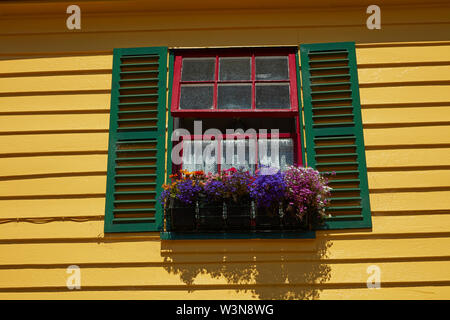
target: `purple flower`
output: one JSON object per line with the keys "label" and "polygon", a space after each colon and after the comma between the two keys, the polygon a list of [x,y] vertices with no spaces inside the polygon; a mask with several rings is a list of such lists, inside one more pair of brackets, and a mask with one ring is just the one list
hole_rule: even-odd
{"label": "purple flower", "polygon": [[256,178],[250,186],[250,192],[252,199],[256,200],[259,207],[269,207],[274,204],[284,200],[285,194],[286,185],[284,181],[284,174],[278,170],[276,173],[266,174],[263,169],[256,174]]}
{"label": "purple flower", "polygon": [[159,202],[164,206],[169,203],[168,202],[170,197],[170,189],[166,189],[162,191],[159,198]]}
{"label": "purple flower", "polygon": [[223,201],[223,199],[226,193],[226,188],[224,182],[220,180],[210,180],[205,183],[204,190],[206,198],[207,201],[214,202]]}
{"label": "purple flower", "polygon": [[181,181],[177,186],[178,190],[177,195],[177,200],[186,205],[193,205],[194,203],[197,199],[202,189],[200,185],[194,181],[188,179],[188,180]]}
{"label": "purple flower", "polygon": [[171,175],[172,182],[171,185],[163,184],[163,190],[160,195],[159,200],[161,204],[166,206],[171,204],[171,199],[182,204],[190,206],[194,205],[201,195],[203,191],[203,185],[206,178],[202,171],[189,172],[186,170],[181,170],[179,173]]}
{"label": "purple flower", "polygon": [[317,171],[311,168],[295,167],[291,165],[285,173],[285,179],[287,190],[286,195],[288,200],[297,210],[300,217],[304,216],[308,211],[314,213],[317,218],[322,218],[325,214],[325,207],[328,205],[331,194],[331,189],[328,185],[327,179]]}
{"label": "purple flower", "polygon": [[249,186],[255,178],[247,171],[231,168],[216,175],[209,177],[204,186],[204,190],[207,201],[218,202],[230,200],[235,202],[248,201],[250,197],[250,190]]}

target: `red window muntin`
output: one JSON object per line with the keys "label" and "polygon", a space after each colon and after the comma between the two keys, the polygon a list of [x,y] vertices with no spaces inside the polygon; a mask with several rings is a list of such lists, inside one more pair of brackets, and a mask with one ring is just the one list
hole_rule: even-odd
{"label": "red window muntin", "polygon": [[[210,135],[185,135],[180,137],[180,141],[176,142],[175,145],[181,143],[182,145],[184,140],[193,141],[203,140],[208,141],[217,141],[217,170],[219,173],[222,169],[222,164],[221,162],[225,157],[223,148],[220,142],[223,140],[229,140],[227,141],[246,139],[256,139],[255,150],[255,158],[256,160],[255,169],[258,169],[259,157],[259,147],[258,140],[261,139],[292,139],[293,145],[293,165],[300,166],[302,165],[302,157],[300,145],[300,139],[297,133],[278,133],[276,136],[270,133],[264,134],[256,134],[256,136],[252,134],[243,134],[224,134],[216,136]],[[173,172],[176,172],[182,169],[182,163],[178,165],[173,165]],[[183,146],[181,149],[179,156],[183,157]],[[270,148],[270,142],[269,140],[267,147]]]}
{"label": "red window muntin", "polygon": [[[289,48],[255,48],[221,49],[183,50],[176,51],[174,65],[174,72],[171,111],[172,115],[180,117],[187,116],[217,117],[219,115],[223,115],[244,117],[248,116],[277,117],[284,117],[298,115],[297,77],[295,48]],[[218,109],[218,84],[246,84],[251,85],[251,108],[241,109]],[[287,84],[289,87],[290,108],[278,108],[272,109],[256,107],[256,84]],[[213,85],[213,99],[212,108],[206,109],[205,108],[181,109],[180,107],[181,85]],[[288,60],[288,79],[280,80],[270,80],[256,79],[256,69],[255,64],[256,57],[269,57],[271,56],[275,57],[282,56],[286,56]],[[182,66],[184,58],[215,58],[214,80],[189,81],[182,81]],[[219,59],[223,57],[226,58],[242,58],[247,57],[251,58],[251,78],[248,80],[219,80]]]}

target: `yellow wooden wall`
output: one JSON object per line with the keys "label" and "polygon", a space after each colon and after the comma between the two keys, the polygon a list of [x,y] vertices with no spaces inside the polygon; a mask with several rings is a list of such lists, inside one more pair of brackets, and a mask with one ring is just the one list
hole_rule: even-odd
{"label": "yellow wooden wall", "polygon": [[[82,6],[82,31],[65,30],[65,7],[59,4],[62,12],[23,15],[19,7],[0,7],[0,54],[0,299],[45,298],[70,299],[110,298],[157,299],[386,299],[450,299],[450,7],[443,5],[382,7],[382,30],[368,30],[365,26],[365,7],[304,9],[199,11],[101,13]],[[320,231],[316,239],[294,240],[160,241],[158,234],[103,235],[112,53],[112,48],[163,45],[174,47],[262,45],[295,45],[302,42],[356,41],[359,78],[373,223],[373,230]],[[81,269],[81,290],[68,290],[66,267],[77,264]],[[381,268],[381,289],[367,289],[366,284],[370,264]]]}

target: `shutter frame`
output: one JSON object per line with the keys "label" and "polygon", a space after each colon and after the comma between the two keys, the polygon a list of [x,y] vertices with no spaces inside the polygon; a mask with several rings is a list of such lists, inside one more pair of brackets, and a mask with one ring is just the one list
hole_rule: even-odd
{"label": "shutter frame", "polygon": [[[107,174],[104,233],[121,232],[145,232],[161,230],[163,225],[163,210],[158,200],[164,180],[166,109],[167,51],[167,47],[143,47],[141,48],[119,48],[113,50],[113,65],[112,72],[110,122],[109,133]],[[155,190],[143,201],[154,204],[154,216],[146,218],[119,218],[115,217],[116,182],[117,178],[116,170],[118,166],[116,165],[118,145],[124,144],[145,143],[157,145],[149,151],[156,153],[153,158],[155,172],[153,173]],[[158,59],[157,75],[153,81],[157,81],[156,89],[157,93],[156,110],[156,126],[127,130],[119,128],[119,117],[120,81],[124,80],[121,74],[121,64],[122,58],[132,59],[134,56]],[[131,200],[133,204],[138,204],[140,200]]]}
{"label": "shutter frame", "polygon": [[[357,171],[359,182],[359,194],[361,211],[360,215],[345,215],[346,206],[342,206],[338,209],[343,211],[344,215],[327,218],[325,224],[318,229],[372,228],[372,226],[366,162],[360,101],[355,46],[355,42],[342,42],[340,43],[330,43],[310,44],[300,45],[301,69],[305,122],[307,165],[321,171],[317,163],[316,142],[320,140],[327,141],[342,139],[346,140],[344,137],[354,136],[355,153],[357,165]],[[351,105],[352,113],[348,115],[353,116],[353,124],[346,124],[342,123],[338,125],[329,124],[316,124],[314,118],[311,79],[311,66],[310,53],[321,55],[333,54],[340,51],[347,52],[349,81],[351,93]],[[335,198],[336,191],[332,191],[332,199]],[[350,206],[354,210],[358,210],[354,206]],[[342,101],[349,100],[345,98]],[[331,209],[326,212],[330,213]],[[341,100],[337,97],[337,101]]]}
{"label": "shutter frame", "polygon": [[[295,55],[296,71],[297,88],[298,104],[298,112],[299,112],[297,128],[298,132],[297,133],[299,137],[299,144],[296,148],[300,148],[302,160],[301,158],[301,165],[305,167],[307,162],[305,149],[305,141],[304,132],[305,132],[303,115],[302,108],[303,110],[302,95],[301,70],[300,64],[301,64],[300,50],[297,50]],[[298,166],[300,161],[297,161]]]}
{"label": "shutter frame", "polygon": [[[166,153],[167,172],[165,182],[166,183],[170,181],[170,177],[173,173],[172,154],[173,143],[171,138],[174,128],[174,120],[170,111],[168,113],[168,121],[167,130],[168,134],[167,141],[167,155]],[[169,50],[169,57],[168,64],[169,68],[168,81],[168,106],[172,106],[173,79],[174,77],[174,71],[173,73],[174,67],[175,55],[173,50]]]}

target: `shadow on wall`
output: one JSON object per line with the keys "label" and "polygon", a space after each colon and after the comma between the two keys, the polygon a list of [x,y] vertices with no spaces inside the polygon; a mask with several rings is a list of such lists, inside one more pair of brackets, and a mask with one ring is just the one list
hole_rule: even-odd
{"label": "shadow on wall", "polygon": [[205,281],[202,281],[202,288],[197,287],[196,278],[203,275],[209,275],[211,279],[210,285],[211,289],[230,289],[238,292],[251,292],[253,298],[262,299],[319,299],[321,289],[319,285],[327,282],[330,278],[331,268],[325,263],[331,243],[323,239],[285,241],[281,240],[231,240],[219,241],[209,240],[187,241],[162,241],[161,248],[161,254],[164,259],[164,267],[167,272],[177,275],[187,286],[187,290],[191,292],[205,288]]}

